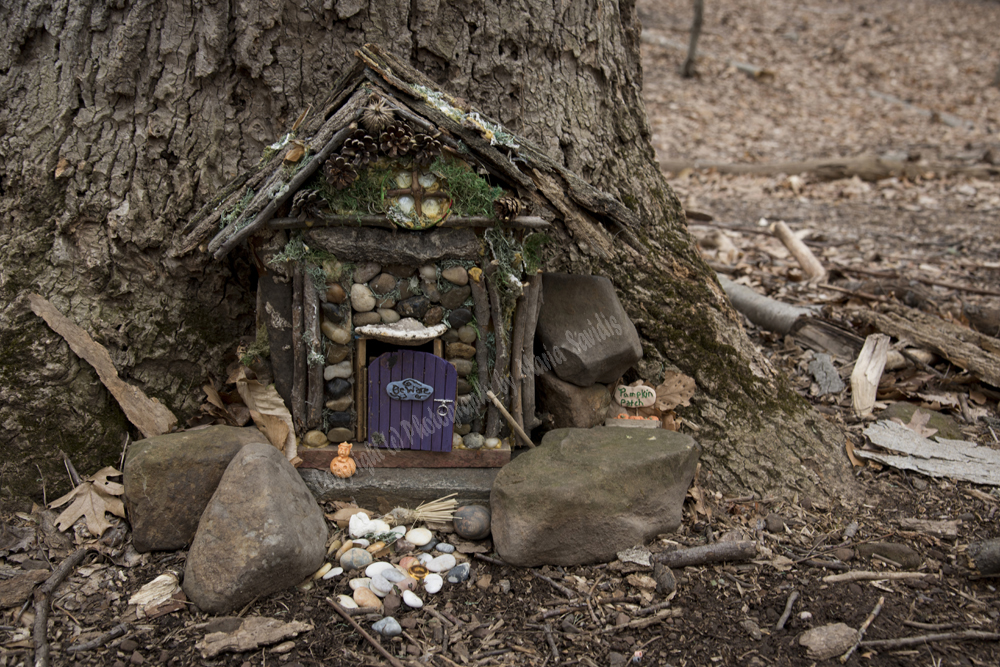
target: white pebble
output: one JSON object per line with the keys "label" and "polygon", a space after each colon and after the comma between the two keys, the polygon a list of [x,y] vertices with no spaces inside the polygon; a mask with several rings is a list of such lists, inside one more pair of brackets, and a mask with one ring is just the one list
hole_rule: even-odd
{"label": "white pebble", "polygon": [[368,588],[370,584],[371,579],[367,577],[362,578],[354,578],[349,581],[349,585],[352,590],[356,590],[360,588]]}
{"label": "white pebble", "polygon": [[406,534],[407,530],[406,525],[400,525],[392,528],[390,532],[396,533],[401,536]]}
{"label": "white pebble", "polygon": [[412,544],[419,547],[428,544],[433,538],[431,531],[426,528],[414,528],[405,534],[405,539]]}
{"label": "white pebble", "polygon": [[485,441],[485,447],[488,449],[493,449],[499,447],[502,441],[498,438],[487,438]]}
{"label": "white pebble", "polygon": [[390,527],[383,521],[376,519],[371,519],[359,512],[351,516],[349,523],[349,532],[352,538],[362,537],[369,534],[381,534],[389,531]]}
{"label": "white pebble", "polygon": [[450,554],[445,554],[432,559],[425,567],[432,572],[445,572],[456,566],[457,562],[456,558]]}
{"label": "white pebble", "polygon": [[410,590],[405,590],[402,594],[402,599],[403,603],[412,608],[419,608],[423,606],[422,600]]}
{"label": "white pebble", "polygon": [[392,563],[384,562],[374,562],[365,568],[365,575],[368,577],[374,577],[379,574],[388,569],[393,569]]}
{"label": "white pebble", "polygon": [[438,574],[432,573],[425,576],[423,580],[423,584],[426,592],[429,594],[434,594],[440,591],[443,586],[443,578]]}
{"label": "white pebble", "polygon": [[400,583],[406,576],[406,575],[393,567],[384,570],[379,573],[382,578],[391,583]]}
{"label": "white pebble", "polygon": [[343,594],[338,596],[338,604],[342,607],[346,609],[353,609],[358,608],[357,603],[349,596]]}
{"label": "white pebble", "polygon": [[363,538],[355,538],[353,541],[354,547],[359,548],[367,548],[372,543],[368,540]]}
{"label": "white pebble", "polygon": [[422,553],[416,556],[419,563],[425,567],[435,558],[428,553]]}
{"label": "white pebble", "polygon": [[384,597],[393,591],[393,584],[384,579],[381,574],[372,578],[368,588],[379,597]]}
{"label": "white pebble", "polygon": [[331,579],[342,574],[345,570],[341,567],[335,567],[330,570],[324,574],[322,578],[325,580]]}
{"label": "white pebble", "polygon": [[811,620],[813,617],[812,613],[808,611],[804,611],[799,614],[799,619],[806,621]]}

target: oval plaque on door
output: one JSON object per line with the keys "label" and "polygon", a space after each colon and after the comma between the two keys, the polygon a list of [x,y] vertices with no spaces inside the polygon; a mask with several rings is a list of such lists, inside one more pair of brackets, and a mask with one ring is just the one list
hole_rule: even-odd
{"label": "oval plaque on door", "polygon": [[406,401],[423,401],[432,396],[434,388],[413,378],[408,378],[402,380],[391,382],[386,386],[386,392],[388,396],[397,400]]}

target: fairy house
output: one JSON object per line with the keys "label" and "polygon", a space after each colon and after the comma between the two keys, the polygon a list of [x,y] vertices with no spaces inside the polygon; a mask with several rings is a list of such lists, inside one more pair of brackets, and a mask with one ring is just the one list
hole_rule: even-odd
{"label": "fairy house", "polygon": [[[638,340],[607,279],[580,276],[581,284],[540,273],[542,246],[551,240],[546,231],[583,208],[626,229],[634,214],[466,103],[440,91],[416,71],[371,44],[358,52],[358,63],[343,76],[306,137],[293,132],[271,147],[266,161],[190,224],[189,247],[197,247],[215,224],[224,228],[204,247],[218,259],[245,243],[258,269],[258,341],[265,327],[274,385],[292,413],[304,466],[327,467],[341,440],[367,445],[354,451],[360,465],[427,466],[499,466],[509,460],[515,432],[539,425],[536,376],[545,372],[553,382],[583,387],[617,378],[642,355]],[[542,311],[544,291],[563,290]],[[391,449],[397,456],[380,456],[380,449]]]}

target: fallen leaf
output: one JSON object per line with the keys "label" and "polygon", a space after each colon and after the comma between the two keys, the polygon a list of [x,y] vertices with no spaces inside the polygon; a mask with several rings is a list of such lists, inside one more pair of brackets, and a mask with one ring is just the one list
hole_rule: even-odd
{"label": "fallen leaf", "polygon": [[284,451],[287,442],[289,431],[288,425],[278,416],[271,414],[264,414],[254,410],[250,410],[250,416],[257,427],[279,451]]}
{"label": "fallen leaf", "polygon": [[109,476],[121,475],[121,473],[112,467],[106,467],[86,479],[71,492],[50,503],[50,507],[59,507],[72,500],[74,501],[56,518],[56,525],[60,531],[65,531],[81,517],[85,517],[88,531],[96,537],[100,537],[111,525],[104,513],[109,512],[122,518],[126,517],[123,503],[117,496],[122,494],[124,489],[122,485],[108,480]]}
{"label": "fallen leaf", "polygon": [[851,462],[854,467],[864,467],[865,463],[861,461],[855,456],[853,443],[849,440],[847,440],[845,446],[846,452]]}
{"label": "fallen leaf", "polygon": [[928,438],[938,432],[938,429],[926,427],[931,415],[917,408],[912,415],[909,422],[905,424],[900,418],[893,418],[891,420],[904,426],[922,437]]}
{"label": "fallen leaf", "polygon": [[680,372],[666,371],[663,383],[656,387],[656,408],[663,412],[667,412],[679,406],[685,407],[689,405],[689,401],[696,391],[696,384],[694,379]]}
{"label": "fallen leaf", "polygon": [[[291,415],[280,396],[273,385],[265,386],[255,380],[247,379],[244,373],[238,373],[234,379],[238,390],[259,429],[290,460],[297,458],[297,443]],[[282,433],[278,427],[272,425],[273,420],[268,419],[266,424],[262,429],[261,424],[253,414],[254,412],[275,417],[285,424],[287,430],[284,434],[284,440],[272,440],[272,434],[275,438]],[[262,417],[261,422],[266,419]]]}

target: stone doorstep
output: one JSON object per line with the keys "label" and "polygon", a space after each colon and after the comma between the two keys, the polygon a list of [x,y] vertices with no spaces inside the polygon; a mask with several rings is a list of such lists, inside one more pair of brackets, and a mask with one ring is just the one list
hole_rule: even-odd
{"label": "stone doorstep", "polygon": [[355,501],[360,507],[378,510],[380,498],[396,507],[404,507],[414,509],[420,504],[454,493],[459,505],[474,503],[488,505],[493,482],[500,468],[389,468],[359,469],[355,475],[346,479],[336,477],[327,471],[309,468],[298,468],[299,473],[310,490],[319,501]]}

